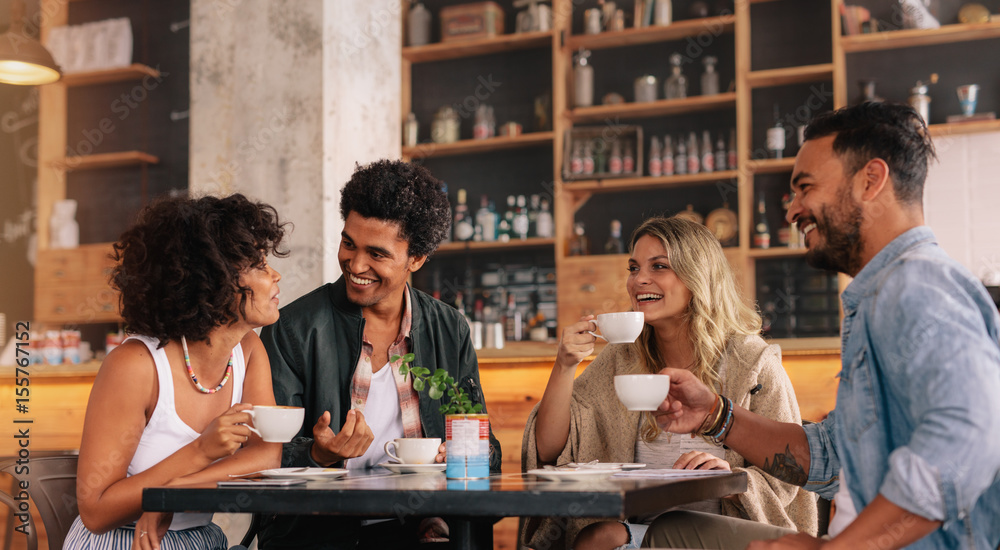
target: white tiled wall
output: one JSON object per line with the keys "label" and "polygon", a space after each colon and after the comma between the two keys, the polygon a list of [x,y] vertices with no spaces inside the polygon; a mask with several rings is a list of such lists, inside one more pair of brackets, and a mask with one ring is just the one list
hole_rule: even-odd
{"label": "white tiled wall", "polygon": [[926,185],[924,202],[926,222],[931,226],[944,249],[954,258],[971,270],[974,275],[983,279],[990,270],[1000,273],[1000,132],[940,138],[935,140],[939,161],[931,166]]}

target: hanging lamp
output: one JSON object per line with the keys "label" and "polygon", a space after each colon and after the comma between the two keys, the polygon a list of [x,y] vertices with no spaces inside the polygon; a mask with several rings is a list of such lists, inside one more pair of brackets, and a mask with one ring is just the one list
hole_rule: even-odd
{"label": "hanging lamp", "polygon": [[23,21],[25,11],[23,0],[13,0],[11,10],[11,21],[8,31],[0,36],[0,82],[19,85],[40,85],[55,82],[61,78],[61,71],[48,50],[39,42],[30,37],[24,32]]}

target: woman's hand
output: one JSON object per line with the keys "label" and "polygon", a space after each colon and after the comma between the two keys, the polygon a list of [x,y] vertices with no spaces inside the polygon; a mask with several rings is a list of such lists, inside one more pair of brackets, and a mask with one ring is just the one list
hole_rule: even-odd
{"label": "woman's hand", "polygon": [[241,446],[248,441],[251,431],[246,425],[252,422],[251,416],[245,412],[241,412],[252,408],[251,404],[238,403],[216,418],[209,424],[196,441],[197,448],[211,461],[234,454]]}
{"label": "woman's hand", "polygon": [[692,433],[698,430],[705,421],[713,406],[718,400],[717,394],[699,380],[689,371],[682,369],[666,369],[660,370],[660,374],[670,375],[670,389],[667,397],[654,414],[660,428],[671,433],[684,434]]}
{"label": "woman's hand", "polygon": [[596,337],[589,332],[597,329],[593,315],[583,316],[580,321],[567,327],[562,334],[557,352],[556,365],[565,369],[573,369],[594,351]]}
{"label": "woman's hand", "polygon": [[160,540],[166,535],[174,513],[148,512],[144,512],[136,523],[132,548],[142,550],[158,550],[160,547]]}
{"label": "woman's hand", "polygon": [[731,470],[730,464],[726,461],[708,453],[696,451],[690,451],[680,456],[673,466],[674,469],[711,470]]}

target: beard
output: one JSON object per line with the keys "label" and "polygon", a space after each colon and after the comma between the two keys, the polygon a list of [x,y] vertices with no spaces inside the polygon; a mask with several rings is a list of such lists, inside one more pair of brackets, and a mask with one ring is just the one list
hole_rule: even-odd
{"label": "beard", "polygon": [[809,265],[818,269],[844,273],[853,277],[861,268],[861,253],[863,246],[863,239],[861,233],[861,226],[863,215],[861,207],[846,192],[841,195],[840,209],[835,210],[830,206],[824,206],[820,212],[820,217],[813,219],[817,226],[814,231],[823,236],[823,243],[819,246],[808,249],[805,258]]}

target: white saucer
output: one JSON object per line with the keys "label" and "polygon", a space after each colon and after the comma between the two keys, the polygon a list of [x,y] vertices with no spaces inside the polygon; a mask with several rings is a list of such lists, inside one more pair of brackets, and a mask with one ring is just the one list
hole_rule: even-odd
{"label": "white saucer", "polygon": [[621,468],[608,468],[600,469],[592,468],[572,469],[536,469],[528,470],[527,473],[551,481],[590,481],[606,479],[617,473],[621,472]]}
{"label": "white saucer", "polygon": [[343,476],[347,474],[347,470],[343,468],[280,468],[261,471],[260,473],[265,477],[273,479],[294,479],[323,480],[334,479]]}
{"label": "white saucer", "polygon": [[411,473],[440,472],[445,471],[447,466],[446,463],[417,464],[403,464],[399,463],[383,462],[378,465],[398,474]]}
{"label": "white saucer", "polygon": [[606,469],[610,468],[615,469],[628,470],[641,469],[646,467],[646,464],[642,463],[622,463],[610,462],[606,463],[599,462],[595,463],[570,463],[566,465],[571,468],[590,469]]}

